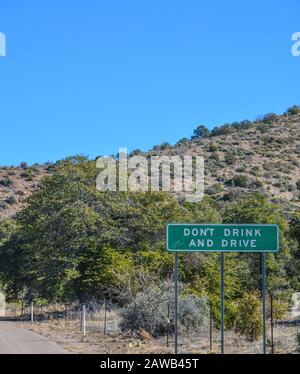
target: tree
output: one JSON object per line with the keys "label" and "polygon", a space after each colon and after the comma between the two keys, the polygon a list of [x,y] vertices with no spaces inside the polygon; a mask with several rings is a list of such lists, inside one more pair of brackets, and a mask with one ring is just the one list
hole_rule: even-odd
{"label": "tree", "polygon": [[210,136],[210,132],[208,128],[204,125],[199,125],[195,130],[194,128],[194,133],[191,139],[193,140],[197,139],[206,138]]}
{"label": "tree", "polygon": [[100,192],[95,188],[96,172],[95,163],[83,156],[69,158],[58,163],[53,174],[45,178],[39,188],[30,198],[27,207],[16,217],[17,227],[1,247],[0,254],[0,269],[10,298],[18,297],[19,293],[27,292],[49,300],[84,300],[90,297],[100,297],[115,283],[119,281],[116,271],[122,271],[130,277],[134,277],[137,270],[133,267],[144,262],[142,254],[151,251],[165,254],[165,231],[167,222],[176,222],[193,221],[200,218],[204,205],[206,209],[206,216],[215,209],[209,201],[191,206],[185,203],[181,204],[172,196],[166,192],[143,193]]}
{"label": "tree", "polygon": [[233,131],[233,127],[229,124],[224,124],[223,126],[217,127],[214,128],[211,133],[211,136],[230,135]]}
{"label": "tree", "polygon": [[[292,279],[297,279],[297,274],[293,268],[294,259],[298,249],[297,245],[290,236],[289,226],[288,222],[281,212],[280,207],[269,203],[263,194],[258,193],[245,196],[241,196],[226,206],[223,212],[224,223],[247,223],[251,224],[255,223],[278,224],[280,228],[280,252],[275,254],[271,253],[267,255],[268,285],[268,289],[288,289],[291,285]],[[245,284],[248,289],[259,289],[260,285],[261,263],[259,255],[255,254],[240,255],[245,260],[248,265],[252,277],[243,276],[243,272],[240,272],[241,276],[241,281]]]}

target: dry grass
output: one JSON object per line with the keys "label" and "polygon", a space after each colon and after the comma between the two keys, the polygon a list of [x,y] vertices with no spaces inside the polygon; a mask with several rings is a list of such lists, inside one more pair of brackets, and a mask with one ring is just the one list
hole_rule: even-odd
{"label": "dry grass", "polygon": [[[173,338],[169,338],[169,347],[166,343],[166,337],[158,339],[143,339],[138,335],[131,337],[130,334],[125,334],[109,331],[105,336],[103,333],[103,326],[98,324],[98,330],[95,324],[87,325],[87,335],[83,337],[80,327],[80,320],[66,322],[62,320],[55,320],[44,322],[38,322],[31,324],[28,322],[17,322],[17,326],[31,330],[46,337],[50,340],[56,342],[69,351],[73,353],[88,354],[148,354],[173,353]],[[184,353],[199,354],[216,353],[220,353],[219,336],[219,332],[214,330],[213,337],[213,351],[209,350],[209,336],[207,332],[203,332],[189,337],[179,336],[179,352]],[[296,353],[296,334],[300,332],[300,328],[291,326],[275,326],[274,333],[275,349],[275,353],[279,354]],[[233,332],[229,331],[225,336],[226,345],[225,350],[227,354],[258,354],[262,352],[262,346],[261,342],[251,342]]]}

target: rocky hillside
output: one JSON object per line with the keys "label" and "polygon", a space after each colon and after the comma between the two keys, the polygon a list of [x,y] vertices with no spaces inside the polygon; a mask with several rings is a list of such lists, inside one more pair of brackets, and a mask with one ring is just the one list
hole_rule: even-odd
{"label": "rocky hillside", "polygon": [[272,202],[282,204],[284,208],[289,211],[299,207],[300,185],[300,109],[293,108],[283,115],[269,114],[254,122],[245,121],[229,125],[227,124],[215,129],[209,134],[205,134],[192,140],[182,139],[173,148],[166,144],[154,147],[150,154],[185,155],[183,154],[205,155],[205,192],[219,200],[230,200],[237,194],[258,191],[265,193]]}
{"label": "rocky hillside", "polygon": [[0,220],[7,217],[11,217],[25,206],[27,199],[37,187],[43,177],[51,172],[51,167],[48,165],[34,165],[30,167],[23,163],[17,167],[9,166],[11,167],[0,167]]}
{"label": "rocky hillside", "polygon": [[[300,191],[300,111],[299,107],[293,107],[282,115],[269,114],[254,122],[245,121],[219,127],[210,132],[201,125],[191,140],[183,139],[173,146],[166,143],[154,147],[146,154],[183,155],[205,155],[205,173],[206,193],[213,196],[219,200],[230,200],[237,194],[258,191],[264,192],[273,202],[282,204],[287,211],[300,207],[299,197]],[[0,219],[11,216],[24,207],[27,198],[37,186],[42,178],[52,171],[51,165],[34,165],[30,167],[24,164],[17,167],[0,167]]]}

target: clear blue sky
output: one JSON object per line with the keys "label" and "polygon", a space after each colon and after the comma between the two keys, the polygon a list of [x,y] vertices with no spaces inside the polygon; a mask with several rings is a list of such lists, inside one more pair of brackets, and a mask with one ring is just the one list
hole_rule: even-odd
{"label": "clear blue sky", "polygon": [[0,32],[5,32],[7,39],[7,57],[0,57],[0,165],[17,164],[24,160],[30,163],[52,161],[81,152],[90,156],[117,153],[119,147],[148,149],[164,140],[173,143],[183,137],[189,137],[196,126],[203,123],[210,127],[237,120],[252,119],[266,112],[282,112],[290,105],[300,103],[300,58],[291,56],[292,33],[300,30],[300,0],[125,0],[56,0],[34,1],[0,0]]}

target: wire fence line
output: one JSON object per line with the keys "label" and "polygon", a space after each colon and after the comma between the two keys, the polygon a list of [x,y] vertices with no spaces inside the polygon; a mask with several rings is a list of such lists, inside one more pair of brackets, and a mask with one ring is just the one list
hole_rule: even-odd
{"label": "wire fence line", "polygon": [[[79,303],[63,304],[59,303],[47,304],[42,304],[38,302],[28,303],[12,303],[6,305],[6,318],[31,322],[44,324],[59,323],[60,328],[73,331],[83,335],[96,334],[111,337],[125,337],[143,339],[157,339],[167,347],[171,347],[174,341],[174,306],[171,299],[163,299],[158,308],[150,308],[142,298],[128,305],[121,306],[110,300],[90,301],[83,304]],[[179,333],[180,341],[191,347],[196,347],[205,343],[208,351],[219,352],[220,342],[220,333],[213,318],[211,309],[203,303],[193,304],[191,299],[187,299],[180,309]],[[296,353],[298,348],[296,336],[300,333],[300,319],[288,320],[279,320],[268,318],[268,353]],[[260,341],[250,341],[231,330],[225,332],[225,343],[234,347],[244,353],[261,353]]]}
{"label": "wire fence line", "polygon": [[[90,301],[84,304],[79,303],[65,304],[52,304],[42,305],[37,303],[33,303],[33,322],[46,322],[57,321],[64,322],[65,326],[75,326],[79,331],[94,332],[99,332],[105,335],[114,334],[121,334],[127,336],[145,336],[152,337],[151,331],[155,331],[155,337],[165,337],[167,342],[170,342],[174,329],[173,317],[170,303],[165,303],[165,315],[160,311],[155,310],[149,311],[153,315],[146,320],[151,325],[147,330],[141,320],[144,310],[141,311],[137,302],[134,307],[121,307],[111,301],[105,300],[101,302],[97,301]],[[209,319],[209,313],[195,322],[189,323],[187,315],[183,315],[180,326],[180,331],[181,335],[187,338],[195,334],[200,334],[209,338],[212,333],[213,321]],[[11,303],[6,305],[6,318],[24,321],[31,321],[32,308],[30,302],[23,305]]]}

